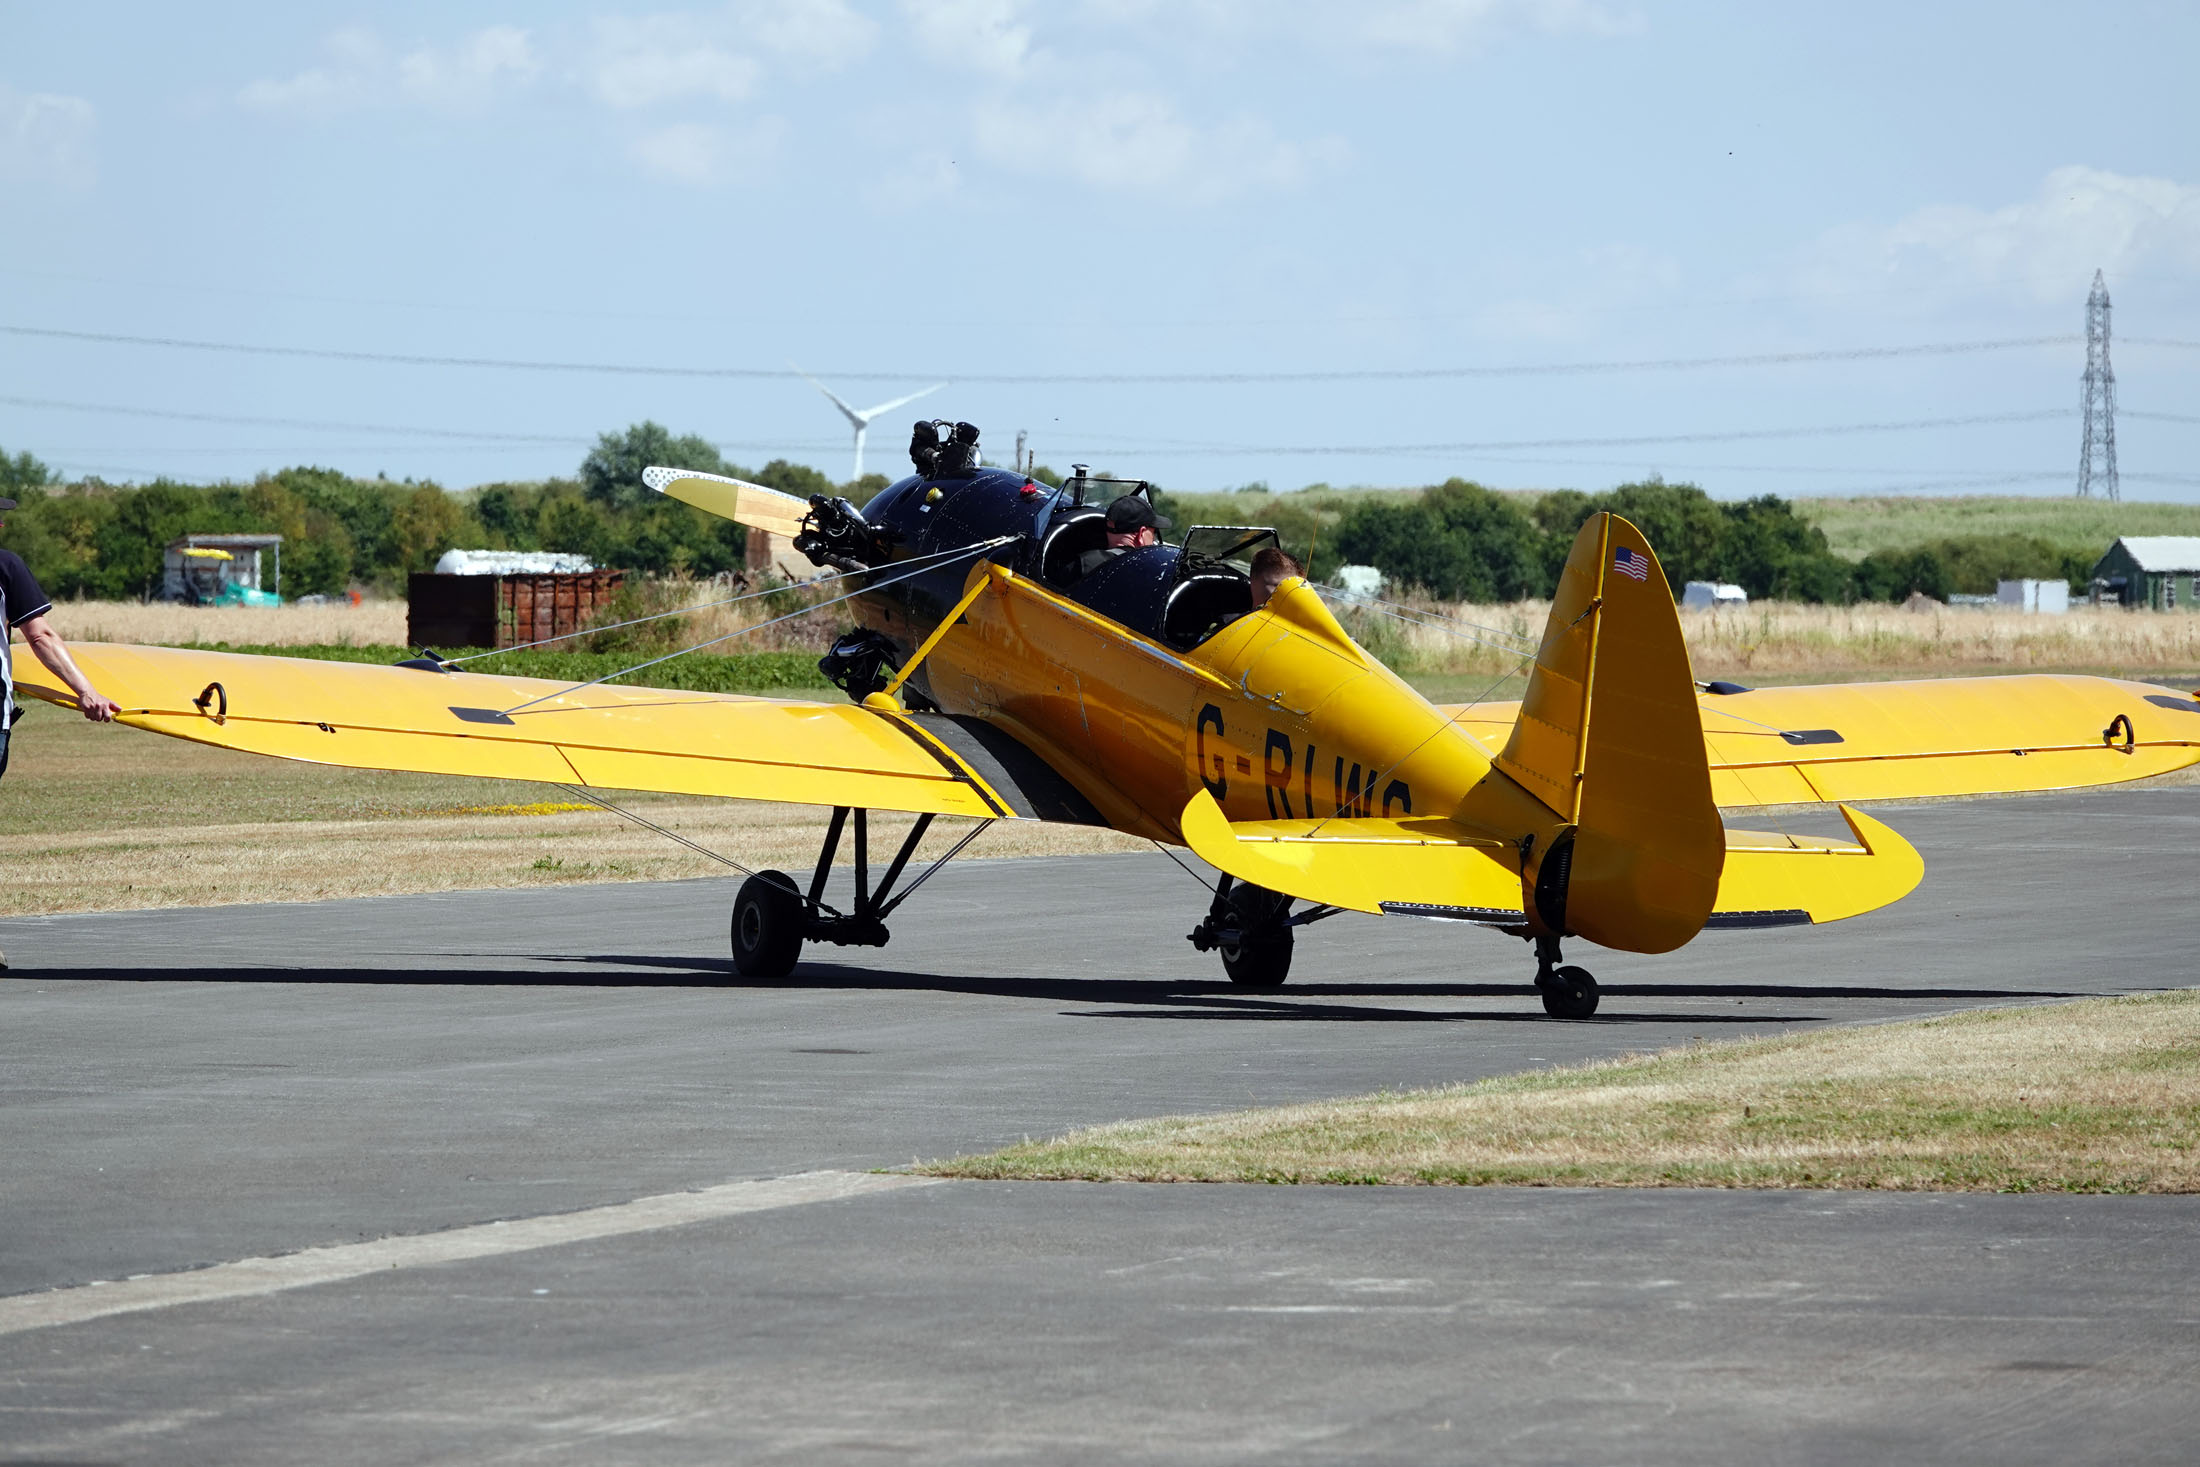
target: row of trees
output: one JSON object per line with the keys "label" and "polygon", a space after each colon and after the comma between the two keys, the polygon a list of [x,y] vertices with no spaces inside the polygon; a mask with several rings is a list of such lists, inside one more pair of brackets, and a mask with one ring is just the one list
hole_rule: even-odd
{"label": "row of trees", "polygon": [[2038,539],[2009,535],[1943,541],[1912,550],[1877,552],[1854,564],[1831,552],[1823,532],[1798,516],[1789,501],[1773,496],[1715,502],[1697,486],[1652,481],[1627,484],[1597,495],[1557,490],[1523,506],[1519,500],[1455,478],[1406,503],[1362,501],[1346,513],[1333,536],[1337,556],[1378,566],[1394,581],[1417,585],[1447,599],[1503,601],[1551,594],[1581,524],[1595,511],[1614,511],[1643,529],[1676,593],[1691,579],[1740,584],[1753,597],[1815,602],[1902,601],[1917,591],[1942,599],[1955,592],[1992,593],[2001,578],[2064,578],[2083,584],[2091,566],[2086,557]]}
{"label": "row of trees", "polygon": [[[860,502],[888,483],[882,474],[839,486],[811,468],[777,460],[755,471],[727,464],[710,442],[646,422],[601,438],[571,479],[492,484],[455,496],[435,484],[354,479],[330,469],[293,467],[241,484],[200,487],[160,480],[146,486],[63,485],[29,453],[0,454],[0,493],[19,499],[6,538],[52,595],[113,599],[143,597],[159,586],[165,545],[191,532],[270,532],[283,534],[283,591],[287,597],[361,586],[393,592],[452,547],[562,551],[642,572],[710,575],[744,564],[745,530],[647,490],[640,475],[652,463],[744,477],[793,494],[843,493]],[[1455,478],[1418,495],[1358,498],[1335,523],[1318,522],[1319,496],[1279,496],[1272,517],[1287,543],[1322,576],[1344,561],[1378,565],[1390,578],[1452,600],[1501,601],[1551,594],[1580,523],[1598,509],[1619,512],[1643,529],[1676,590],[1689,579],[1734,582],[1756,597],[1838,602],[1991,591],[1999,578],[2061,576],[2082,584],[2090,568],[2084,556],[2036,538],[1991,535],[1873,554],[1853,565],[1830,552],[1824,535],[1777,497],[1715,502],[1696,486],[1647,480],[1595,495],[1561,490],[1528,501]]]}
{"label": "row of trees", "polygon": [[645,489],[640,470],[655,462],[736,475],[804,496],[820,492],[870,492],[869,485],[835,486],[814,470],[778,460],[754,471],[727,464],[708,442],[644,422],[622,434],[605,434],[572,479],[490,485],[455,496],[436,484],[353,479],[332,469],[291,467],[247,483],[194,486],[160,479],[144,486],[64,485],[30,454],[0,455],[0,491],[22,506],[9,514],[6,545],[23,556],[50,595],[102,599],[144,598],[159,587],[165,546],[193,532],[262,532],[283,534],[282,591],[288,597],[362,587],[401,594],[407,574],[428,569],[450,548],[545,550],[584,554],[597,563],[656,573],[711,574],[743,565],[747,538],[742,528]]}

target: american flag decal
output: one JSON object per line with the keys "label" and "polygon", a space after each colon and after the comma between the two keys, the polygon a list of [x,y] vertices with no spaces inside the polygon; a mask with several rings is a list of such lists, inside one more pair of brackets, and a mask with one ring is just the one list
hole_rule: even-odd
{"label": "american flag decal", "polygon": [[1612,564],[1612,570],[1638,581],[1646,580],[1648,560],[1634,553],[1630,548],[1624,546],[1616,549]]}

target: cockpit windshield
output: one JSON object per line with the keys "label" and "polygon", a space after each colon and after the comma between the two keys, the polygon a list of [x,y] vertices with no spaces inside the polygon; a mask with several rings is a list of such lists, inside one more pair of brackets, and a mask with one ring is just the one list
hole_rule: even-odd
{"label": "cockpit windshield", "polygon": [[1281,547],[1277,531],[1268,527],[1236,526],[1192,526],[1185,534],[1183,548],[1187,574],[1202,568],[1219,569],[1227,567],[1249,575],[1251,558],[1264,546]]}

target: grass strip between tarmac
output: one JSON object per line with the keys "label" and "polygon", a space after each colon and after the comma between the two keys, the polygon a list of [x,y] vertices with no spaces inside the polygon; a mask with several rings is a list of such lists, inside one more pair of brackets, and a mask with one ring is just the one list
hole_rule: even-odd
{"label": "grass strip between tarmac", "polygon": [[2200,989],[1961,1014],[1942,1018],[1693,1045],[1660,1053],[1500,1077],[1468,1085],[1222,1114],[1134,1120],[917,1168],[924,1175],[967,1178],[1366,1184],[1600,1186],[2191,1193],[2200,1185]]}

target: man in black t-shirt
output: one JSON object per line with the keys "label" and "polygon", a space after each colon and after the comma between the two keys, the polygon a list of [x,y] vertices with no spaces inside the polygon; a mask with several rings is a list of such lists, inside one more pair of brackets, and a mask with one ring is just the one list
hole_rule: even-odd
{"label": "man in black t-shirt", "polygon": [[[23,634],[24,641],[47,668],[74,692],[85,718],[95,721],[112,721],[119,706],[96,691],[72,661],[62,640],[46,619],[52,605],[21,558],[13,552],[0,548],[0,623]],[[9,732],[19,713],[14,696],[11,647],[0,647],[0,775],[6,774]],[[16,500],[0,497],[0,517],[17,507]]]}
{"label": "man in black t-shirt", "polygon": [[[20,629],[28,646],[46,666],[76,694],[79,708],[87,719],[104,722],[114,719],[119,705],[98,693],[75,665],[61,639],[46,620],[52,604],[20,557],[12,551],[0,549],[0,776],[5,776],[10,731],[18,713],[13,691],[11,631]],[[17,500],[0,496],[0,528],[4,528],[4,514],[17,508]],[[0,955],[0,971],[7,967],[4,955]]]}

